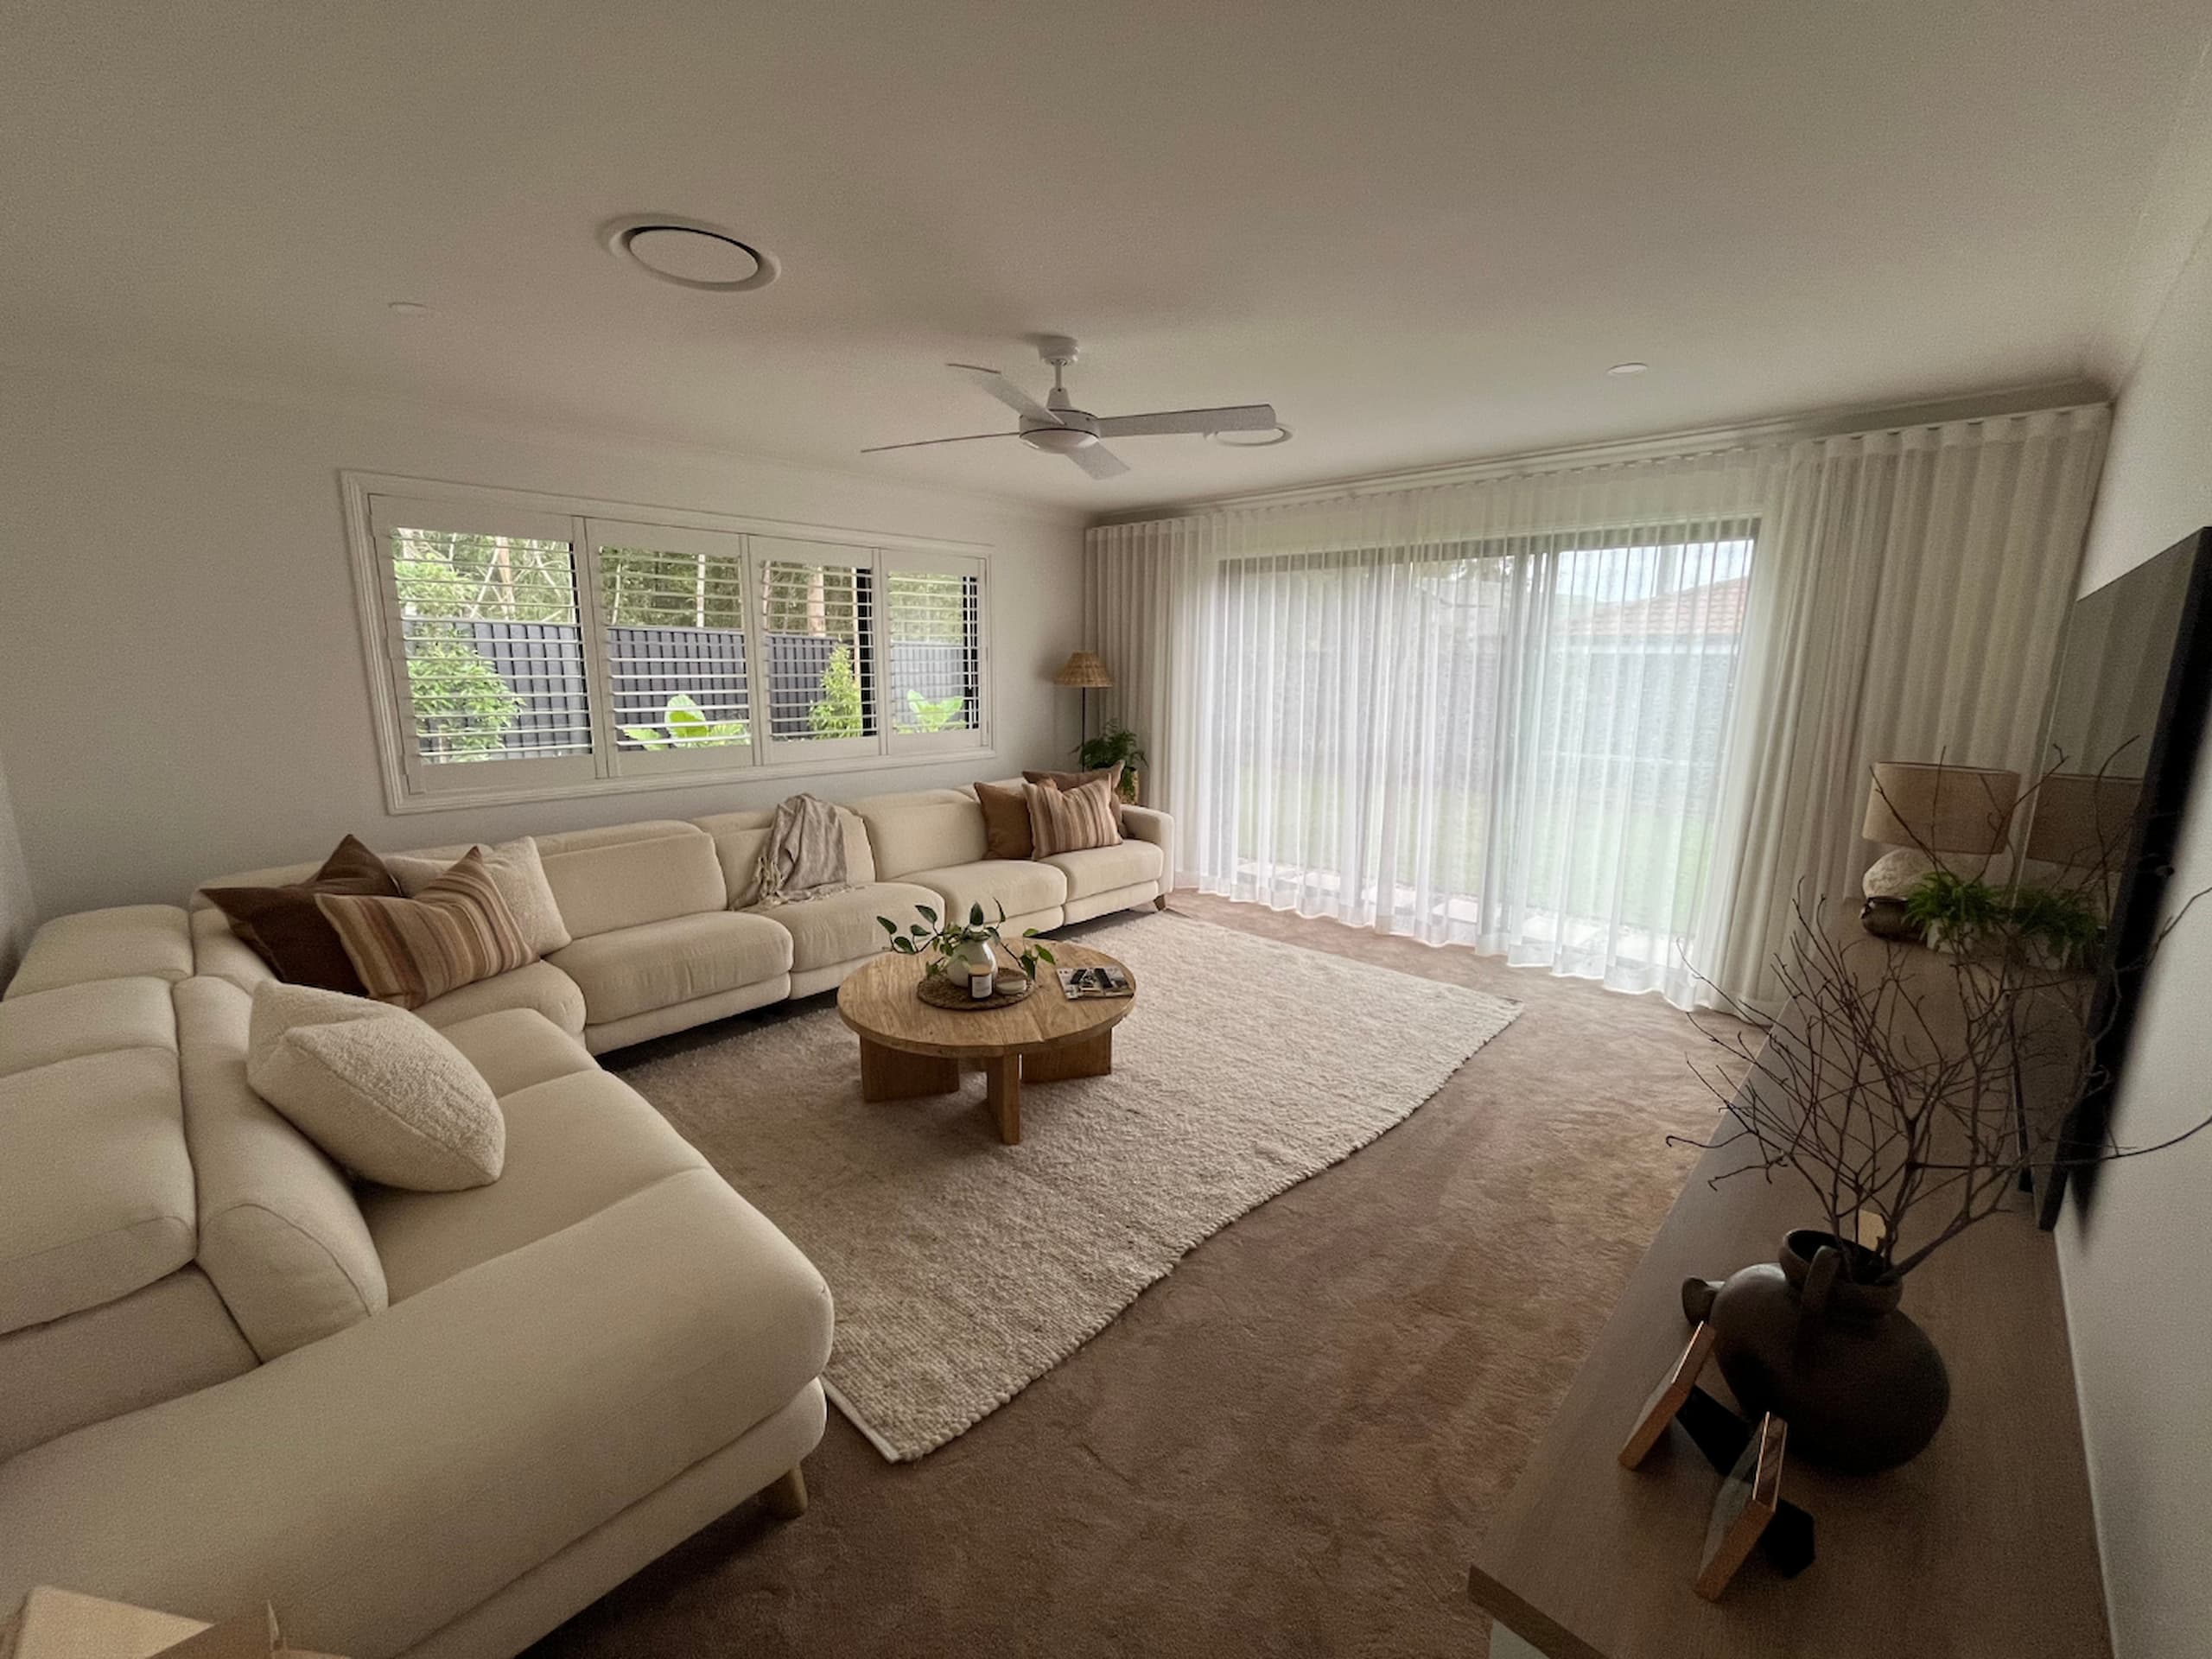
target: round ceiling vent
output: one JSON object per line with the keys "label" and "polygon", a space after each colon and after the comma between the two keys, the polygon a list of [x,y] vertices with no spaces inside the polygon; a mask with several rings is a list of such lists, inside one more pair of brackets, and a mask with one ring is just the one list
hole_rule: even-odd
{"label": "round ceiling vent", "polygon": [[613,252],[632,262],[658,279],[686,288],[716,292],[737,292],[763,288],[776,279],[780,269],[773,256],[745,242],[725,229],[698,221],[652,214],[618,219],[603,229],[601,240]]}

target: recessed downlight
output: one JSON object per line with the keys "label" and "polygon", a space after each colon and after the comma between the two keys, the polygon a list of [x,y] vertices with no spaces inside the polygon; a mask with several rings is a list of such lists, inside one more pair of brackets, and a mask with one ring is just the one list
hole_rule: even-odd
{"label": "recessed downlight", "polygon": [[1618,378],[1628,378],[1641,375],[1649,372],[1649,364],[1640,361],[1627,361],[1613,365],[1605,371],[1608,375]]}
{"label": "recessed downlight", "polygon": [[774,257],[723,228],[701,221],[647,214],[619,219],[602,228],[601,240],[610,251],[637,264],[646,274],[675,285],[712,292],[742,292],[764,287],[776,279],[780,269]]}
{"label": "recessed downlight", "polygon": [[1205,435],[1211,441],[1224,447],[1240,448],[1255,448],[1272,447],[1288,442],[1294,434],[1287,425],[1279,424],[1273,429],[1258,432],[1216,432]]}
{"label": "recessed downlight", "polygon": [[424,302],[409,300],[398,300],[388,302],[388,309],[394,316],[404,319],[421,319],[431,315],[432,307]]}

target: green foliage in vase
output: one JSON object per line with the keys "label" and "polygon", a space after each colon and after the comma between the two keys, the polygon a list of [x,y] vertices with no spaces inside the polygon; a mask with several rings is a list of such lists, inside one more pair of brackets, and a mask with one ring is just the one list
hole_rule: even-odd
{"label": "green foliage in vase", "polygon": [[1932,944],[1967,950],[2004,927],[2010,912],[2004,893],[1987,883],[1939,868],[1924,875],[1905,897],[1905,914]]}
{"label": "green foliage in vase", "polygon": [[2020,938],[2040,948],[2052,963],[2069,969],[2089,967],[2103,939],[2104,925],[2089,901],[2080,893],[2041,887],[2023,887],[2014,894],[2010,908],[2009,926]]}
{"label": "green foliage in vase", "polygon": [[1122,799],[1134,803],[1137,793],[1137,774],[1148,762],[1137,735],[1117,721],[1109,721],[1098,734],[1083,742],[1076,752],[1082,768],[1088,771],[1106,770],[1119,763],[1123,768],[1119,789]]}
{"label": "green foliage in vase", "polygon": [[742,719],[720,721],[709,721],[695,700],[686,694],[677,693],[668,698],[661,727],[626,725],[620,728],[624,736],[650,750],[666,750],[740,743],[748,740],[748,723]]}
{"label": "green foliage in vase", "polygon": [[[986,922],[981,904],[971,904],[966,923],[941,923],[938,911],[918,904],[914,910],[929,925],[912,922],[903,931],[894,919],[880,915],[877,919],[889,936],[889,948],[899,954],[926,957],[925,976],[938,977],[960,950],[970,944],[986,941],[1002,950],[1009,949],[999,932],[1006,918],[1002,905],[998,906],[997,923]],[[1026,978],[1035,979],[1039,963],[1056,963],[1053,953],[1039,940],[1038,929],[1029,928],[1021,935],[1026,948],[1013,954]]]}

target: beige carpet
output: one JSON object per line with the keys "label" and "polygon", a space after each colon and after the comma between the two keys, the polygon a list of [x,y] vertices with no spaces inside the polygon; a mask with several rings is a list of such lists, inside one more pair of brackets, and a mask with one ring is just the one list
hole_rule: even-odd
{"label": "beige carpet", "polygon": [[822,1270],[836,1301],[836,1344],[825,1379],[837,1404],[887,1459],[919,1458],[970,1427],[1092,1338],[1195,1245],[1267,1199],[1337,1162],[1406,1118],[1519,1011],[1505,1000],[1173,915],[1149,913],[1090,931],[1084,942],[1129,963],[1139,980],[1138,1004],[1116,1030],[1114,1073],[1025,1090],[1022,1143],[1001,1145],[984,1109],[982,1077],[971,1073],[958,1096],[869,1105],[859,1096],[856,1041],[830,1007],[630,1069],[629,1080]]}
{"label": "beige carpet", "polygon": [[[1249,931],[1518,1001],[1522,1014],[1397,1128],[1209,1238],[1092,1340],[974,1429],[918,1463],[889,1464],[837,1414],[805,1467],[813,1507],[788,1525],[743,1504],[548,1636],[536,1659],[743,1655],[747,1659],[1222,1659],[1225,1656],[1465,1659],[1484,1651],[1486,1623],[1466,1597],[1466,1565],[1694,1159],[1664,1136],[1710,1129],[1716,1109],[1684,1062],[1704,1048],[1678,1011],[1482,957],[1180,893],[1173,907]],[[768,1011],[610,1057],[619,1068],[805,1014]]]}

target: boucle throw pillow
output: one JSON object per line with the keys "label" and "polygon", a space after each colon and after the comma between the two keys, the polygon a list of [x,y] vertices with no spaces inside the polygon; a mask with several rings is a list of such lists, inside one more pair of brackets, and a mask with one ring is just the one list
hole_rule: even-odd
{"label": "boucle throw pillow", "polygon": [[447,1038],[423,1021],[391,1007],[340,994],[267,982],[254,995],[246,1071],[252,1088],[334,1160],[368,1180],[409,1190],[443,1192],[483,1185],[499,1178],[504,1163],[505,1127],[502,1111],[486,1081]]}
{"label": "boucle throw pillow", "polygon": [[535,959],[478,852],[473,849],[413,899],[321,896],[317,901],[339,935],[371,998],[412,1010],[458,988],[528,965]]}
{"label": "boucle throw pillow", "polygon": [[[524,837],[506,842],[474,848],[512,915],[526,945],[539,957],[573,943],[543,870],[541,856],[533,838]],[[416,897],[453,867],[452,860],[399,855],[384,860],[405,897]]]}
{"label": "boucle throw pillow", "polygon": [[1033,845],[1024,785],[977,782],[973,785],[984,817],[987,843],[984,856],[993,860],[1028,860],[1033,856]]}
{"label": "boucle throw pillow", "polygon": [[1070,852],[1118,845],[1122,839],[1119,829],[1119,804],[1113,796],[1111,779],[1103,777],[1067,791],[1049,784],[1026,784],[1025,789],[1036,857],[1043,858]]}
{"label": "boucle throw pillow", "polygon": [[348,834],[315,875],[303,882],[273,887],[207,888],[205,896],[226,913],[234,934],[254,950],[283,982],[358,995],[365,987],[332,925],[317,907],[316,898],[321,893],[397,897],[402,889],[382,860],[358,839]]}

